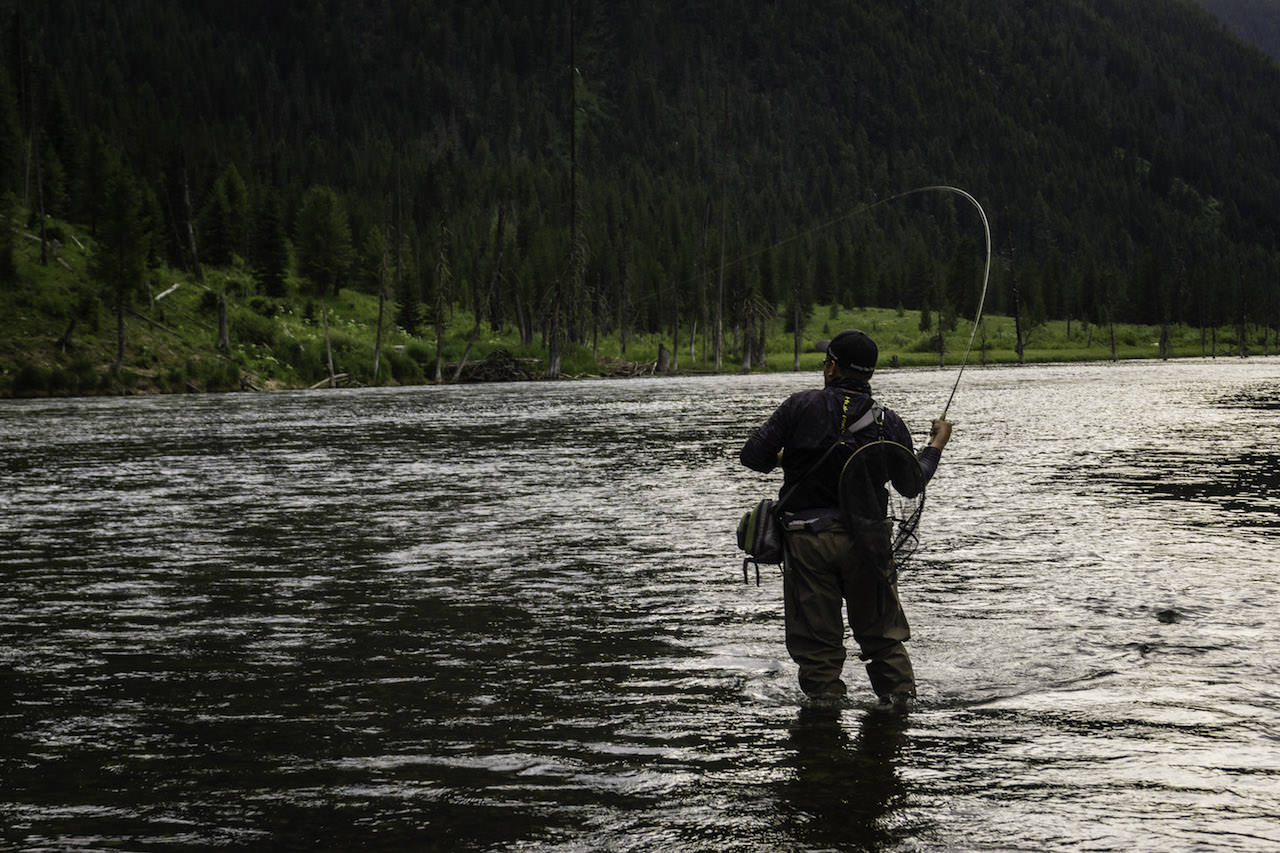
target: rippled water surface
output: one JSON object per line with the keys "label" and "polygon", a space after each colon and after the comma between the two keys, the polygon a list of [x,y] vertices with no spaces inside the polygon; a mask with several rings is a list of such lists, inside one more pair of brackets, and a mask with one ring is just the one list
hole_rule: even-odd
{"label": "rippled water surface", "polygon": [[[739,514],[777,483],[736,465],[741,442],[785,395],[818,382],[817,374],[189,397],[0,402],[0,848],[14,850],[316,849],[649,851],[990,850],[1264,850],[1280,846],[1280,361],[1259,359],[968,370],[950,413],[957,431],[928,494],[921,550],[901,578],[922,700],[905,718],[876,712],[855,658],[846,668],[855,697],[837,713],[804,710],[782,642],[780,578],[768,569],[762,587],[744,585],[732,536]],[[877,394],[922,434],[948,397],[953,370],[878,375]]]}

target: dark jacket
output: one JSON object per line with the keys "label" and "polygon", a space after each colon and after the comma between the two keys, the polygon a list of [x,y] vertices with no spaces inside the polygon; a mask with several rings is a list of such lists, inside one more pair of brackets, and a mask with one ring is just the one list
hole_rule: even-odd
{"label": "dark jacket", "polygon": [[[784,508],[789,511],[837,507],[839,503],[839,474],[851,451],[841,448],[830,454],[822,466],[807,477],[803,477],[835,442],[843,428],[854,423],[871,408],[873,402],[869,384],[842,377],[823,388],[799,392],[789,397],[747,441],[739,456],[743,465],[766,474],[776,468],[778,451],[784,450],[782,464],[784,476],[780,494],[784,494],[799,480],[800,485],[788,499]],[[873,424],[858,433],[857,438],[859,444],[882,438],[899,444],[914,452],[910,432],[897,414],[885,408],[881,425]],[[936,448],[926,447],[918,457],[926,482],[935,471],[941,454]]]}

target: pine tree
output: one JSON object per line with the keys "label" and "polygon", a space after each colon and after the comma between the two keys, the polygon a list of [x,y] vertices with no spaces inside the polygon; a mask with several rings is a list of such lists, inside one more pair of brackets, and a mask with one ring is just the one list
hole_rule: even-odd
{"label": "pine tree", "polygon": [[144,279],[149,240],[143,222],[142,197],[134,177],[124,167],[117,167],[108,181],[107,205],[103,212],[100,236],[89,262],[89,275],[104,287],[104,295],[112,300],[117,322],[117,357],[113,365],[117,368],[123,364],[125,343],[124,328],[124,313],[127,305],[140,289]]}
{"label": "pine tree", "polygon": [[15,257],[15,232],[12,221],[17,207],[17,199],[11,191],[0,192],[0,287],[7,288],[16,283],[18,279],[18,274]]}
{"label": "pine tree", "polygon": [[224,186],[219,180],[214,186],[209,198],[200,214],[198,231],[200,251],[203,261],[213,266],[228,266],[232,261],[232,242],[230,216],[230,209]]}
{"label": "pine tree", "polygon": [[289,262],[287,239],[282,216],[279,195],[274,189],[266,188],[259,193],[251,235],[249,261],[253,274],[267,296],[279,299],[287,294],[286,279]]}
{"label": "pine tree", "polygon": [[309,189],[304,197],[296,225],[296,247],[299,272],[309,281],[318,294],[332,293],[337,296],[353,258],[352,236],[347,214],[336,192],[332,187],[317,185]]}

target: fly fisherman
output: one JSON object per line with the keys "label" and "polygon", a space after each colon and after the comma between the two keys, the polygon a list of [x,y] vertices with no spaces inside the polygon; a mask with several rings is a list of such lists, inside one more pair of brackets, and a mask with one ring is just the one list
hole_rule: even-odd
{"label": "fly fisherman", "polygon": [[[827,354],[823,366],[824,388],[799,392],[789,397],[747,441],[739,455],[743,465],[766,474],[781,464],[784,476],[782,494],[793,488],[782,509],[787,553],[783,568],[786,647],[799,668],[799,684],[806,695],[818,701],[839,702],[848,691],[841,677],[845,657],[842,600],[872,686],[881,703],[900,711],[910,708],[916,688],[911,662],[903,643],[909,639],[909,627],[897,593],[892,556],[876,558],[873,551],[888,555],[888,548],[867,548],[865,539],[853,536],[840,514],[839,480],[849,452],[827,453],[847,426],[878,421],[878,435],[913,452],[910,432],[896,413],[873,405],[869,383],[878,359],[878,345],[862,331],[848,330],[817,346]],[[925,483],[934,473],[951,432],[950,422],[934,419],[928,445],[917,455]]]}

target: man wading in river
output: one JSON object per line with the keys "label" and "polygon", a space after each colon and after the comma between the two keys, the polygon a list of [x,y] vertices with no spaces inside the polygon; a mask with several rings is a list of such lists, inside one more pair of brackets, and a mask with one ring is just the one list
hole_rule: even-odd
{"label": "man wading in river", "polygon": [[[806,695],[816,700],[839,701],[848,691],[841,677],[845,657],[842,602],[873,688],[882,703],[905,711],[914,699],[916,687],[911,662],[904,645],[910,630],[898,596],[890,551],[849,530],[840,509],[840,473],[851,452],[844,450],[825,455],[846,428],[873,414],[856,434],[858,445],[882,438],[913,451],[910,433],[898,414],[874,404],[868,383],[877,363],[878,349],[872,338],[859,331],[847,330],[818,346],[828,354],[823,366],[824,388],[792,394],[749,439],[740,453],[741,463],[764,474],[781,464],[784,476],[782,494],[790,491],[782,511],[787,551],[783,567],[786,647],[799,668],[799,684]],[[951,432],[951,423],[941,419],[933,421],[929,444],[917,458],[925,483],[934,473]],[[878,489],[889,479],[898,480],[897,472],[887,472]]]}

